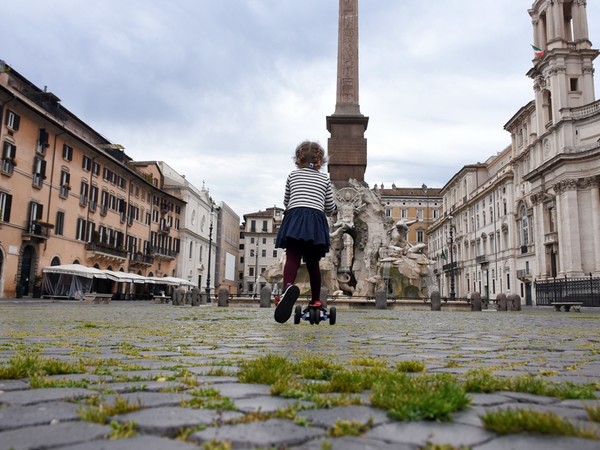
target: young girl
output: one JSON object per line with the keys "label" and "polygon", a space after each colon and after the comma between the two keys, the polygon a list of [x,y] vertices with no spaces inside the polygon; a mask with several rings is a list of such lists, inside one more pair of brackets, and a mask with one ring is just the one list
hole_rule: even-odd
{"label": "young girl", "polygon": [[284,323],[290,318],[294,304],[300,293],[299,288],[293,284],[303,257],[310,278],[311,296],[310,305],[321,309],[320,292],[321,286],[320,259],[329,251],[330,243],[329,228],[326,215],[334,212],[336,208],[333,198],[331,183],[327,175],[319,171],[325,160],[325,151],[317,142],[305,141],[297,146],[295,153],[295,163],[297,170],[292,171],[287,178],[284,197],[285,214],[276,241],[276,247],[286,249],[286,258],[283,277],[284,292],[275,310],[274,317],[277,322]]}

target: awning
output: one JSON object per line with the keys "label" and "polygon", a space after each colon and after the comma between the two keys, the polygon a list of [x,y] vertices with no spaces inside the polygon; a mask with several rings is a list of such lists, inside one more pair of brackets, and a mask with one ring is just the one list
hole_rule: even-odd
{"label": "awning", "polygon": [[99,278],[104,279],[108,278],[107,274],[102,270],[78,264],[69,264],[65,265],[50,266],[42,269],[43,273],[50,273],[65,274],[79,276],[87,278]]}
{"label": "awning", "polygon": [[147,277],[143,277],[143,276],[132,273],[128,273],[119,271],[104,270],[103,272],[107,275],[107,278],[113,281],[124,283],[137,283],[142,284],[146,282]]}

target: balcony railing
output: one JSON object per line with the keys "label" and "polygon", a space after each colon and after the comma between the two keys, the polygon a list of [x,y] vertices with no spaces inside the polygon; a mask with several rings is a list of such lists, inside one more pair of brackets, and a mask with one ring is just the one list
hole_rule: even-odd
{"label": "balcony railing", "polygon": [[476,263],[478,264],[482,264],[486,262],[487,260],[486,255],[478,255],[480,256],[476,256]]}
{"label": "balcony railing", "polygon": [[155,246],[156,247],[152,247],[152,252],[155,256],[159,256],[165,258],[175,259],[178,253],[173,250],[166,248]]}
{"label": "balcony railing", "polygon": [[531,277],[530,270],[528,269],[521,269],[517,270],[517,278],[520,279],[527,279]]}
{"label": "balcony railing", "polygon": [[48,240],[50,233],[50,229],[54,228],[54,225],[49,223],[44,222],[37,220],[35,220],[30,222],[25,233],[23,233],[24,237],[33,238],[43,240]]}
{"label": "balcony railing", "polygon": [[130,257],[130,261],[131,263],[135,263],[143,265],[152,265],[154,260],[154,255],[150,254],[146,254],[141,252],[134,252],[136,253],[131,253]]}
{"label": "balcony railing", "polygon": [[118,258],[125,259],[127,258],[127,251],[123,249],[115,247],[113,245],[100,242],[88,242],[86,245],[86,250],[95,254],[106,255]]}

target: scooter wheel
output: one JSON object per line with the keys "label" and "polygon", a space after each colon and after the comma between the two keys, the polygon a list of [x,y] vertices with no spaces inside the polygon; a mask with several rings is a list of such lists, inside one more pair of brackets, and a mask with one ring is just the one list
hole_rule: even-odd
{"label": "scooter wheel", "polygon": [[335,306],[331,306],[329,312],[329,321],[330,325],[334,325],[336,322],[336,310]]}
{"label": "scooter wheel", "polygon": [[301,320],[302,314],[302,310],[301,305],[296,305],[295,307],[294,320],[294,324],[299,324]]}
{"label": "scooter wheel", "polygon": [[308,315],[309,322],[311,325],[315,324],[315,320],[316,314],[315,315],[316,310],[313,308],[309,308]]}
{"label": "scooter wheel", "polygon": [[319,324],[321,319],[321,310],[318,308],[312,308],[312,309],[314,313],[314,320],[315,324]]}

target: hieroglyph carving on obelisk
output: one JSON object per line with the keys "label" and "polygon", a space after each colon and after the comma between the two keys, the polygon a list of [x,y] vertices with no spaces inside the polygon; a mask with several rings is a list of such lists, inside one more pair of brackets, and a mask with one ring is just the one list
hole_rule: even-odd
{"label": "hieroglyph carving on obelisk", "polygon": [[337,99],[334,115],[360,115],[359,102],[358,57],[358,0],[340,0],[338,48]]}

